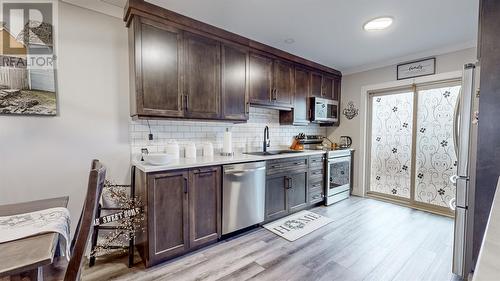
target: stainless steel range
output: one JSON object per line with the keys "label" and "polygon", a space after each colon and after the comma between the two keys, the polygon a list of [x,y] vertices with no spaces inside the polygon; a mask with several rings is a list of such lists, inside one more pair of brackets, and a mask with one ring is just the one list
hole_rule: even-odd
{"label": "stainless steel range", "polygon": [[343,150],[336,150],[327,152],[327,160],[326,177],[327,181],[326,192],[326,205],[330,205],[344,199],[346,199],[350,196],[351,186],[351,164],[352,154],[353,150],[347,149]]}

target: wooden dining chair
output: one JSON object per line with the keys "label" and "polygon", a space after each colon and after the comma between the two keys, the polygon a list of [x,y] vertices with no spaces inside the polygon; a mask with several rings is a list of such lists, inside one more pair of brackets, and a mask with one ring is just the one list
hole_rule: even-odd
{"label": "wooden dining chair", "polygon": [[[87,192],[82,210],[70,248],[70,258],[69,263],[65,264],[60,262],[50,268],[48,271],[50,275],[50,280],[56,280],[73,281],[80,280],[81,269],[88,242],[94,230],[93,221],[98,209],[99,200],[102,192],[105,181],[106,169],[98,160],[93,160],[91,166],[89,177]],[[61,277],[64,272],[64,278]]]}

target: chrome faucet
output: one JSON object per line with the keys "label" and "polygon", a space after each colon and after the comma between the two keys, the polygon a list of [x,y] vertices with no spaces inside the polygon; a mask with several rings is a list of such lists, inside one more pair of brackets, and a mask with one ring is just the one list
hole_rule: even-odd
{"label": "chrome faucet", "polygon": [[263,147],[263,152],[267,152],[267,147],[271,146],[270,145],[269,132],[269,128],[267,125],[264,130],[264,134]]}

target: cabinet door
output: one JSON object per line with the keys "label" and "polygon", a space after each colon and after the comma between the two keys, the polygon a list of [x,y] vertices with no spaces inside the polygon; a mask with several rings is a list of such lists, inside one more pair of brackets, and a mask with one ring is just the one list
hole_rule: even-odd
{"label": "cabinet door", "polygon": [[323,76],[323,97],[327,99],[333,99],[334,95],[334,80],[332,77],[328,76]]}
{"label": "cabinet door", "polygon": [[284,61],[275,60],[273,67],[274,79],[273,78],[274,91],[271,95],[271,99],[279,106],[292,107],[293,90],[294,78],[294,69],[293,65],[283,62]]}
{"label": "cabinet door", "polygon": [[249,62],[250,70],[249,75],[250,81],[250,103],[258,104],[263,105],[267,105],[271,104],[272,71],[273,64],[273,60],[267,57],[253,53],[250,53]]}
{"label": "cabinet door", "polygon": [[268,176],[266,180],[265,205],[265,220],[270,221],[284,216],[288,214],[288,206],[286,193],[286,189],[288,182],[285,174],[278,175]]}
{"label": "cabinet door", "polygon": [[288,194],[288,200],[289,212],[292,213],[303,209],[307,207],[308,197],[308,188],[307,175],[307,171],[303,171],[299,172],[295,172],[289,176],[288,180],[291,187],[287,190]]}
{"label": "cabinet door", "polygon": [[189,249],[188,216],[188,173],[184,171],[161,173],[148,175],[148,214],[149,256],[152,264],[183,253]]}
{"label": "cabinet door", "polygon": [[238,47],[224,44],[222,47],[222,101],[223,119],[234,120],[248,120],[249,109],[248,94],[248,50],[243,47]]}
{"label": "cabinet door", "polygon": [[310,85],[310,74],[307,70],[299,68],[295,68],[295,83],[294,106],[293,112],[294,116],[294,124],[309,124],[309,107]]}
{"label": "cabinet door", "polygon": [[183,116],[183,111],[181,99],[181,88],[180,77],[181,59],[180,52],[182,41],[180,31],[174,28],[166,26],[146,19],[141,18],[134,23],[136,30],[140,30],[135,36],[134,50],[135,64],[135,81],[137,89],[135,94],[136,110],[136,114],[141,115],[167,117],[178,117]]}
{"label": "cabinet door", "polygon": [[189,239],[191,248],[199,246],[216,240],[220,237],[221,229],[221,194],[220,167],[213,167],[209,168],[203,168],[190,170],[189,175],[189,229],[190,227]]}
{"label": "cabinet door", "polygon": [[340,105],[340,100],[341,84],[341,79],[337,78],[335,78],[334,81],[334,86],[332,99],[338,101]]}
{"label": "cabinet door", "polygon": [[320,99],[323,95],[322,82],[322,76],[321,74],[316,72],[312,72],[311,75],[311,96],[316,97],[320,97]]}
{"label": "cabinet door", "polygon": [[185,115],[192,118],[198,118],[215,119],[220,117],[220,46],[218,41],[186,32],[184,36],[185,44],[184,87],[185,97],[184,95],[185,111]]}

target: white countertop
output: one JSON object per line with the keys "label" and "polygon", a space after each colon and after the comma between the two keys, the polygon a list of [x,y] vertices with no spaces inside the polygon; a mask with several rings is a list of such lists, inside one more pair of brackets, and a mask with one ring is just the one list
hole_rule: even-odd
{"label": "white countertop", "polygon": [[239,153],[232,156],[197,157],[192,159],[188,158],[182,158],[176,159],[165,165],[156,166],[152,165],[148,165],[143,162],[135,160],[132,161],[132,165],[136,166],[140,170],[146,173],[182,169],[207,166],[231,164],[249,162],[262,161],[276,159],[299,157],[324,154],[326,153],[326,151],[316,150],[305,150],[299,153],[293,153],[283,154],[264,156],[260,156],[244,154]]}
{"label": "white countertop", "polygon": [[499,280],[500,276],[500,177],[498,183],[489,218],[476,266],[473,276],[473,281],[482,281]]}

